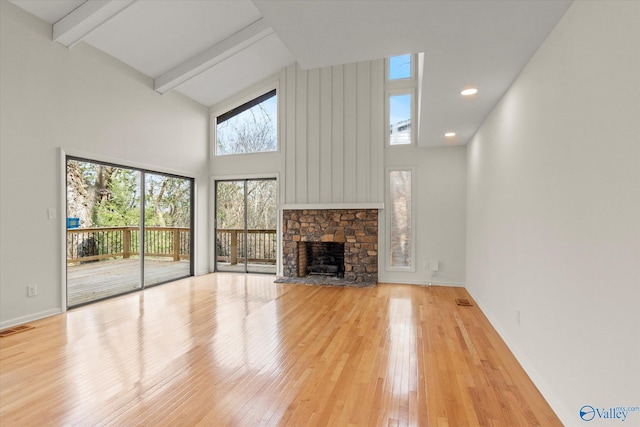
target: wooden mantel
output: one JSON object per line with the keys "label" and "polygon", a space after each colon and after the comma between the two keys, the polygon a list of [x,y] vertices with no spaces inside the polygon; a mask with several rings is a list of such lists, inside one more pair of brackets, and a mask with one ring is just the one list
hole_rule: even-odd
{"label": "wooden mantel", "polygon": [[321,203],[317,204],[288,204],[280,205],[279,210],[321,210],[330,209],[334,210],[345,209],[384,209],[384,203]]}

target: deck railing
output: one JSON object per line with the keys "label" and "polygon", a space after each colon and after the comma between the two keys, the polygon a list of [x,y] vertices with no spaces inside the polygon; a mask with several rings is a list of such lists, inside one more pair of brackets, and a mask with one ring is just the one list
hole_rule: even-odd
{"label": "deck railing", "polygon": [[[127,258],[139,256],[140,252],[140,232],[139,227],[133,226],[123,227],[102,227],[67,229],[67,263],[71,264],[115,258]],[[244,262],[246,256],[248,262],[271,264],[276,264],[277,241],[275,229],[268,229],[248,230],[247,239],[247,252],[245,256],[243,229],[217,229],[216,252],[218,261],[228,262],[233,265]],[[190,229],[186,227],[145,227],[145,256],[152,257],[171,258],[175,261],[189,259],[190,249]]]}
{"label": "deck railing", "polygon": [[[123,227],[102,227],[67,229],[67,263],[70,264],[114,258],[128,258],[140,255],[140,229],[136,226],[127,226]],[[186,227],[145,227],[145,256],[152,257],[167,257],[177,261],[190,258],[190,229]]]}
{"label": "deck railing", "polygon": [[247,230],[247,250],[245,256],[244,242],[244,229],[216,229],[216,257],[218,261],[227,262],[233,265],[245,262],[245,257],[247,258],[247,262],[253,263],[276,264],[277,241],[275,229],[265,229]]}

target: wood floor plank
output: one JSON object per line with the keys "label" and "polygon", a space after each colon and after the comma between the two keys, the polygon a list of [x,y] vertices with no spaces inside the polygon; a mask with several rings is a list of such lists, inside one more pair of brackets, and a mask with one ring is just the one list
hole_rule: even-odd
{"label": "wood floor plank", "polygon": [[[430,287],[385,284],[363,289],[273,283],[273,276],[223,273],[185,279],[69,311],[64,314],[30,323],[37,328],[0,339],[0,426],[44,425],[248,426],[555,426],[561,423],[464,288]],[[456,306],[455,298],[469,299],[473,307]]]}

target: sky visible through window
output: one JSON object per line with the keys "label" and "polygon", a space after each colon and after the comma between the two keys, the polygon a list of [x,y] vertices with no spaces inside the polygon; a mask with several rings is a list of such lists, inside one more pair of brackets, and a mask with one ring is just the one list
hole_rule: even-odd
{"label": "sky visible through window", "polygon": [[393,56],[389,58],[389,79],[393,80],[411,78],[411,64],[412,54],[404,54],[406,55]]}
{"label": "sky visible through window", "polygon": [[[390,145],[398,145],[411,144],[412,96],[410,93],[396,93],[397,94],[389,95],[389,132],[390,137],[389,141]],[[411,84],[412,72],[412,54],[406,54],[389,57],[388,62],[389,66],[388,71],[388,77],[389,81],[406,80],[408,83],[401,83],[400,87],[405,88],[407,84]]]}
{"label": "sky visible through window", "polygon": [[411,117],[411,94],[403,94],[401,95],[396,95],[390,96],[389,103],[390,101],[390,124],[395,124],[402,121],[409,120]]}
{"label": "sky visible through window", "polygon": [[271,120],[275,120],[277,116],[277,97],[275,96],[273,97],[268,99],[261,104],[265,109],[269,115],[273,119]]}
{"label": "sky visible through window", "polygon": [[411,143],[411,107],[412,103],[411,98],[411,94],[403,94],[399,95],[393,95],[389,97],[389,121],[390,143],[392,145],[402,145]]}

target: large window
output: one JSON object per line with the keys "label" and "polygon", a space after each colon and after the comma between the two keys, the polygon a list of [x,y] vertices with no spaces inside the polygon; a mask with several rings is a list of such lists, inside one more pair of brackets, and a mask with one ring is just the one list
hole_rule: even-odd
{"label": "large window", "polygon": [[390,213],[389,218],[389,234],[388,238],[389,246],[388,255],[389,253],[388,266],[392,269],[414,269],[414,249],[412,223],[412,170],[391,170],[388,172],[389,200]]}
{"label": "large window", "polygon": [[216,117],[216,134],[215,155],[227,155],[277,151],[277,95],[275,89]]}
{"label": "large window", "polygon": [[66,249],[67,306],[72,307],[145,288],[162,283],[193,275],[193,179],[189,178],[68,156],[66,160],[66,214],[67,218]]}

